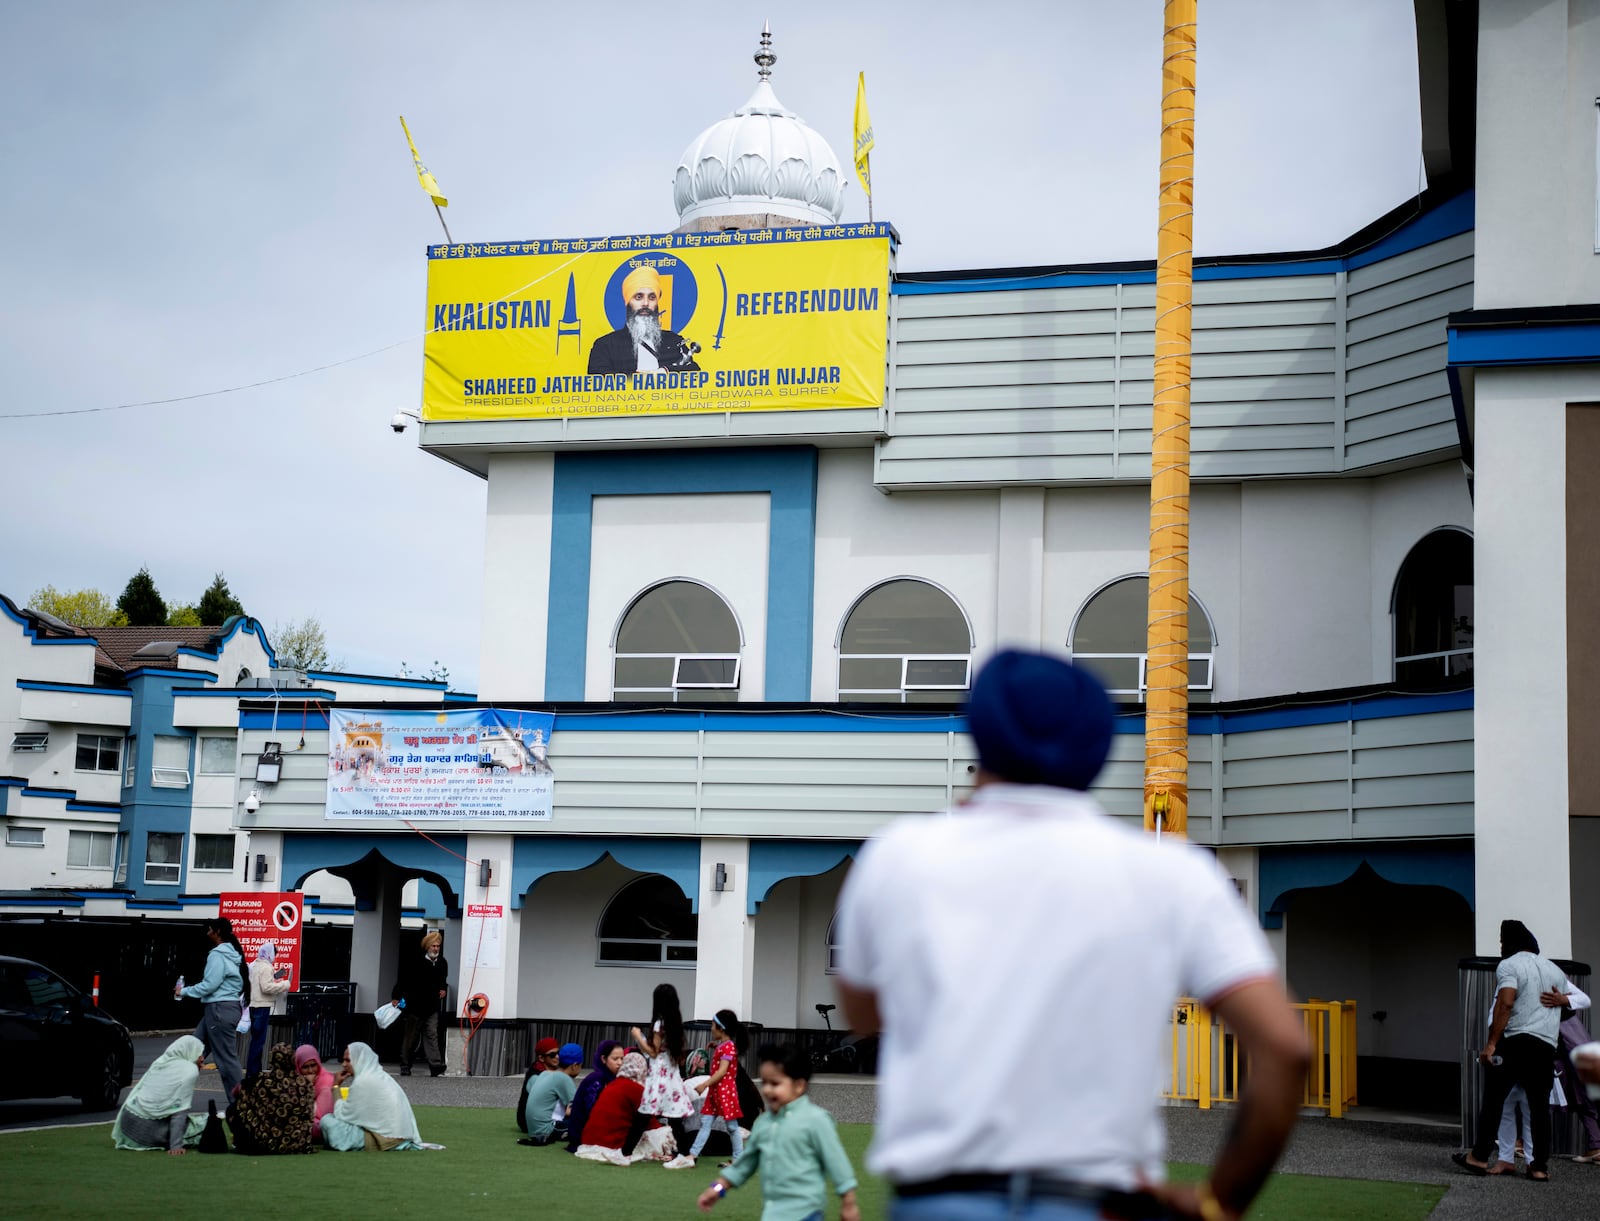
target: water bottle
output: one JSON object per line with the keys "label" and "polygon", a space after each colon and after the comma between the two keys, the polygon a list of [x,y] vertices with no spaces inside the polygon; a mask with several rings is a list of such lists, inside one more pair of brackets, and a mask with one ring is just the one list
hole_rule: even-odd
{"label": "water bottle", "polygon": [[185,977],[180,974],[175,985],[175,1000],[182,999],[180,994],[185,985]]}

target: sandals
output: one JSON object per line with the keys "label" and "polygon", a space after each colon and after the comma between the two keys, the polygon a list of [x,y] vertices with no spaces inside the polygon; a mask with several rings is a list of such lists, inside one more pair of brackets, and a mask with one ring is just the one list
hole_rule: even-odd
{"label": "sandals", "polygon": [[1529,1170],[1526,1175],[1527,1181],[1534,1182],[1545,1183],[1550,1181],[1548,1173],[1543,1171],[1537,1171]]}
{"label": "sandals", "polygon": [[1464,1152],[1458,1152],[1451,1155],[1451,1161],[1466,1173],[1476,1177],[1489,1177],[1488,1167],[1478,1165],[1468,1160],[1468,1154]]}

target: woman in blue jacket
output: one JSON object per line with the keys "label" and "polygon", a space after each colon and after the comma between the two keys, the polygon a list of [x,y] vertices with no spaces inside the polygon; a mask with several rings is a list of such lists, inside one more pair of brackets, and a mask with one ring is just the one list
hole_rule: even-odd
{"label": "woman in blue jacket", "polygon": [[192,1034],[206,1045],[222,1080],[225,1098],[230,1098],[245,1076],[239,1061],[236,1032],[243,1006],[248,1002],[243,952],[227,918],[213,918],[205,922],[204,931],[211,945],[202,980],[178,990],[177,995],[203,1001],[203,1016]]}

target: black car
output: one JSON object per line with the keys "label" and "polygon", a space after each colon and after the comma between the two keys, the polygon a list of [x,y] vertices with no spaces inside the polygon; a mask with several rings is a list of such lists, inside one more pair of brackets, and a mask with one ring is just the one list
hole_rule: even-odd
{"label": "black car", "polygon": [[0,957],[0,1099],[43,1098],[68,1094],[81,1099],[87,1111],[113,1110],[132,1076],[133,1044],[127,1027],[98,1008],[76,988],[45,967],[23,959]]}

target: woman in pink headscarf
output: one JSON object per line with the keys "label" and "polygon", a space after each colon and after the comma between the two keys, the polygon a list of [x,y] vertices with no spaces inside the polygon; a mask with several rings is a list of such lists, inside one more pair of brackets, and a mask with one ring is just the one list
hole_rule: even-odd
{"label": "woman in pink headscarf", "polygon": [[319,1139],[322,1119],[332,1111],[336,1100],[335,1076],[324,1067],[320,1054],[314,1046],[302,1045],[294,1053],[295,1072],[314,1084],[315,1098],[311,1119],[311,1131],[313,1139]]}

